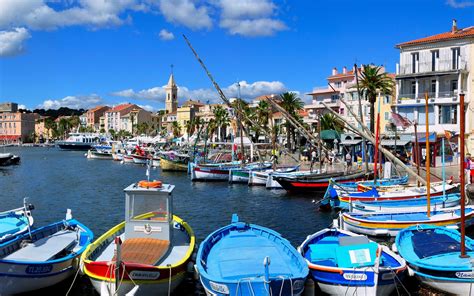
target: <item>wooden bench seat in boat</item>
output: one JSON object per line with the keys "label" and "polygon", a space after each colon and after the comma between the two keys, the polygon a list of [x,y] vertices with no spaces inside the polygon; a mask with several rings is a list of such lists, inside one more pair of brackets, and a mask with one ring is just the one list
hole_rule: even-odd
{"label": "wooden bench seat in boat", "polygon": [[[128,263],[133,263],[151,265],[156,265],[168,250],[170,243],[170,241],[151,238],[131,238],[124,241],[121,247],[121,261]],[[115,261],[116,257],[114,256],[112,260]]]}
{"label": "wooden bench seat in boat", "polygon": [[50,236],[45,237],[34,242],[28,244],[24,247],[2,258],[4,260],[29,261],[37,261],[37,262],[50,260],[56,255],[62,251],[66,249],[70,249],[78,243],[78,237],[76,231],[66,230],[62,230]]}

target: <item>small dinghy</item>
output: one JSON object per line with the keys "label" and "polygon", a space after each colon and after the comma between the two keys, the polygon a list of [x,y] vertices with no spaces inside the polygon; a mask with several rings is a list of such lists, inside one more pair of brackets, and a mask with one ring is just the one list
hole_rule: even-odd
{"label": "small dinghy", "polygon": [[96,291],[102,295],[124,295],[128,293],[132,295],[169,295],[184,279],[195,245],[195,238],[191,227],[179,217],[173,215],[173,200],[171,194],[175,186],[157,181],[141,181],[125,188],[125,221],[115,226],[100,237],[85,251],[82,257],[84,264],[84,272],[90,279]]}
{"label": "small dinghy", "polygon": [[409,267],[410,275],[414,274],[422,283],[449,294],[462,295],[474,295],[474,283],[472,261],[474,257],[474,241],[468,237],[465,237],[465,244],[468,257],[464,258],[460,258],[461,243],[461,235],[458,231],[444,227],[440,227],[427,225],[417,225],[400,231],[396,238],[395,243],[396,248],[401,256],[406,260]]}
{"label": "small dinghy", "polygon": [[389,295],[404,276],[406,265],[405,261],[386,247],[370,240],[365,236],[357,235],[351,232],[332,228],[334,229],[324,229],[314,234],[308,236],[298,249],[301,255],[305,258],[310,270],[310,276],[319,286],[322,292],[331,295]]}
{"label": "small dinghy", "polygon": [[[399,231],[410,226],[419,225],[429,225],[446,226],[456,229],[461,222],[461,211],[459,207],[446,208],[431,212],[429,217],[426,210],[414,212],[379,213],[380,212],[366,213],[354,213],[348,212],[340,214],[339,218],[334,221],[335,226],[339,225],[342,229],[373,236],[396,236]],[[465,207],[466,226],[474,223],[474,206],[470,205]]]}
{"label": "small dinghy", "polygon": [[8,295],[22,293],[40,289],[54,285],[62,281],[75,274],[79,266],[79,258],[83,252],[93,239],[93,234],[87,227],[71,217],[69,209],[65,220],[61,221],[30,231],[0,245],[0,295]]}
{"label": "small dinghy", "polygon": [[14,209],[0,213],[0,244],[8,240],[15,238],[16,236],[26,232],[33,224],[34,220],[31,214],[31,210],[33,210],[34,206],[26,203],[26,198],[24,201],[24,206],[20,208]]}
{"label": "small dinghy", "polygon": [[[400,200],[374,201],[375,202],[357,202],[353,203],[352,208],[348,211],[355,212],[379,212],[386,213],[407,212],[426,211],[427,207],[427,198],[416,198],[418,199]],[[435,211],[438,209],[453,207],[458,206],[461,198],[459,193],[455,193],[444,196],[437,196],[430,199],[430,207],[431,211]]]}
{"label": "small dinghy", "polygon": [[308,274],[307,264],[290,243],[275,231],[257,225],[240,222],[238,216],[234,214],[230,225],[221,228],[210,234],[201,244],[197,255],[196,270],[208,295],[301,295],[304,288],[304,281]]}

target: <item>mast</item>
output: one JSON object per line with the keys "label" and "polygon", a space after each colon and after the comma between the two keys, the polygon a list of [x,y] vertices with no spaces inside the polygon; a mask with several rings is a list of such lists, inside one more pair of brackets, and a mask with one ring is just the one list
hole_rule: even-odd
{"label": "mast", "polygon": [[380,130],[380,96],[379,94],[378,107],[377,119],[376,128],[375,142],[374,161],[374,185],[377,178],[377,174],[378,156],[378,149],[380,140],[379,138],[380,134],[379,128]]}
{"label": "mast", "polygon": [[425,124],[426,130],[425,134],[426,146],[426,159],[425,163],[426,167],[426,171],[427,193],[427,215],[429,218],[431,213],[430,204],[430,172],[430,153],[429,132],[429,115],[428,110],[429,112],[428,99],[428,93],[425,93]]}
{"label": "mast", "polygon": [[[236,113],[236,117],[238,121],[238,125],[240,130],[240,137],[241,155],[241,165],[243,165],[244,161],[244,150],[243,135],[242,118],[237,114]],[[239,82],[237,82],[238,91],[238,95],[239,105],[241,102],[241,87]]]}
{"label": "mast", "polygon": [[[417,126],[417,122],[415,119],[414,123],[415,141],[415,159],[417,170],[417,174],[420,175],[420,159],[419,146],[418,139]],[[417,184],[418,188],[420,186],[420,182],[418,181],[417,180]]]}
{"label": "mast", "polygon": [[460,202],[461,214],[461,251],[460,258],[467,258],[465,243],[465,183],[464,168],[465,146],[465,114],[464,97],[464,93],[459,93],[460,103],[460,159],[460,186],[461,186],[460,190],[461,198]]}
{"label": "mast", "polygon": [[[359,113],[360,119],[363,126],[363,116],[361,100],[361,96],[362,96],[359,85],[358,71],[358,67],[357,64],[354,64],[354,68],[357,88],[358,97]],[[367,149],[366,142],[364,139],[362,142],[362,155],[365,160],[365,171],[367,172],[369,171],[368,162],[368,153]]]}
{"label": "mast", "polygon": [[318,143],[319,165],[319,174],[321,174],[322,170],[322,157],[321,140],[321,113],[322,112],[318,111],[318,129],[319,139]]}

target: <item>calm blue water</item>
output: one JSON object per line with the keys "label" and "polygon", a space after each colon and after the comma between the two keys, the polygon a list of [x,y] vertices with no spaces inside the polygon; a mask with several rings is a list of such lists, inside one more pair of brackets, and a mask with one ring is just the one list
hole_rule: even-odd
{"label": "calm blue water", "polygon": [[[124,196],[123,189],[134,182],[145,179],[145,167],[131,164],[123,164],[109,160],[89,160],[84,157],[84,152],[62,151],[56,148],[33,148],[7,148],[5,152],[10,152],[20,155],[22,163],[18,166],[0,168],[0,211],[22,206],[23,197],[29,197],[29,202],[35,205],[34,217],[36,226],[44,225],[64,218],[67,208],[72,209],[73,216],[91,228],[96,237],[123,220],[124,214]],[[232,213],[238,213],[242,220],[271,228],[279,232],[295,246],[302,242],[306,236],[328,226],[334,214],[318,212],[311,201],[314,197],[291,197],[281,190],[271,191],[261,187],[250,187],[240,184],[191,182],[186,173],[163,172],[159,169],[152,169],[152,177],[177,186],[173,194],[175,214],[187,221],[195,231],[198,242],[205,238],[210,232],[229,223]],[[90,295],[94,292],[86,278],[80,278],[74,287],[71,295]],[[71,282],[48,289],[43,293],[64,295]],[[188,293],[180,292],[179,295]]]}

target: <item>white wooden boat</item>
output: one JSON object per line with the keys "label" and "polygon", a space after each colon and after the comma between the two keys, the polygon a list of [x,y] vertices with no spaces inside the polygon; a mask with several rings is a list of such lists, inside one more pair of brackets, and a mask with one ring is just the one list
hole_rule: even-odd
{"label": "white wooden boat", "polygon": [[54,285],[62,281],[75,274],[79,265],[79,257],[93,239],[93,234],[88,228],[76,220],[71,218],[70,215],[67,219],[36,229],[32,230],[0,245],[0,295],[9,295],[33,291]]}
{"label": "white wooden boat", "polygon": [[132,156],[128,154],[123,154],[123,162],[126,163],[133,163],[134,161]]}
{"label": "white wooden boat", "polygon": [[34,220],[30,210],[34,210],[34,206],[26,203],[26,199],[25,198],[23,207],[6,211],[0,213],[0,243],[2,243],[12,239],[21,234],[26,232],[33,224]]}
{"label": "white wooden boat", "polygon": [[97,150],[93,149],[89,149],[86,155],[86,157],[89,159],[94,159],[109,160],[113,159],[112,153],[111,150],[103,149]]}
{"label": "white wooden boat", "polygon": [[184,279],[195,245],[195,238],[191,227],[179,217],[173,215],[173,206],[172,192],[175,186],[155,181],[141,181],[136,184],[132,184],[125,189],[125,221],[113,227],[87,248],[82,257],[84,264],[84,272],[89,277],[94,288],[102,295],[124,295],[130,292],[134,295],[169,295]]}

